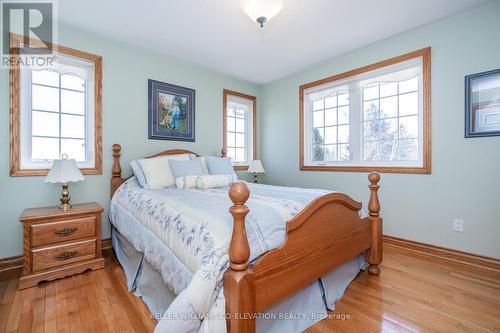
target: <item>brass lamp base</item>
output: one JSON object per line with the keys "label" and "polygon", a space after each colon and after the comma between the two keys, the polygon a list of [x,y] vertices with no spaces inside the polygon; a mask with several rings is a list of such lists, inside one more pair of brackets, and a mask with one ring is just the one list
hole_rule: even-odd
{"label": "brass lamp base", "polygon": [[70,202],[69,187],[67,184],[63,184],[62,187],[61,195],[60,200],[61,204],[60,204],[59,208],[65,211],[69,210],[73,207],[68,203]]}

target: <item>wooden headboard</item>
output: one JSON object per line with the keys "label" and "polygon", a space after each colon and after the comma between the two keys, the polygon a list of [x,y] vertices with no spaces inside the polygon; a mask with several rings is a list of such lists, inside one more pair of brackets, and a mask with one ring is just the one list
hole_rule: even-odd
{"label": "wooden headboard", "polygon": [[[120,144],[112,144],[113,158],[112,174],[111,183],[111,191],[110,196],[112,197],[116,190],[130,177],[122,178],[121,173],[121,163],[120,165],[121,149],[122,149]],[[152,158],[160,156],[168,155],[185,154],[192,154],[198,157],[202,155],[185,149],[168,149],[170,150],[165,150],[153,155],[144,158]],[[227,156],[227,150],[222,148],[221,153],[222,158]]]}

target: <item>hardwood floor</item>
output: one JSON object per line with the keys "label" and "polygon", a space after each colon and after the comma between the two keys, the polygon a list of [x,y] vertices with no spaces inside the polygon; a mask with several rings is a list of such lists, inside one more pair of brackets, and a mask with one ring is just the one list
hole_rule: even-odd
{"label": "hardwood floor", "polygon": [[[454,263],[445,262],[385,245],[381,276],[375,277],[363,272],[350,284],[342,300],[338,302],[336,311],[330,313],[332,318],[324,320],[308,329],[306,333],[345,332],[500,332],[500,272],[480,269]],[[18,279],[0,281],[0,332],[150,332],[156,323],[149,315],[145,306],[140,299],[127,292],[124,274],[118,263],[111,257],[107,257],[105,269],[55,281],[20,291],[17,287]]]}

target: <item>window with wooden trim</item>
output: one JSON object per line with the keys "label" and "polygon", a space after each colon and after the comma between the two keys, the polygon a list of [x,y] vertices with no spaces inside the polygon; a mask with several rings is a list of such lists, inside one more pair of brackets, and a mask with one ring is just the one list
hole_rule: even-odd
{"label": "window with wooden trim", "polygon": [[[54,159],[59,159],[64,155],[76,160],[83,174],[102,174],[101,119],[101,57],[65,47],[53,45],[55,60],[50,66],[34,68],[21,65],[10,70],[11,117],[12,121],[10,134],[11,146],[11,163],[10,168],[12,176],[46,175]],[[22,40],[13,38],[10,42],[22,44]]]}
{"label": "window with wooden trim", "polygon": [[301,139],[300,156],[301,170],[368,171],[411,173],[430,173],[430,48],[426,48],[335,76],[300,86],[300,123]]}
{"label": "window with wooden trim", "polygon": [[224,89],[223,94],[223,117],[224,121],[223,132],[224,130],[223,148],[227,150],[227,156],[231,158],[236,169],[243,170],[247,169],[249,162],[256,158],[256,130],[255,126],[256,122],[256,97]]}

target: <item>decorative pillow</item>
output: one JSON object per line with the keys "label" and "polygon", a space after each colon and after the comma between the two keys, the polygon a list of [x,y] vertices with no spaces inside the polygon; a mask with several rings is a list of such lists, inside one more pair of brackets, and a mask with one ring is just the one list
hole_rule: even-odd
{"label": "decorative pillow", "polygon": [[152,189],[160,189],[175,185],[176,184],[175,179],[172,172],[170,167],[169,160],[182,160],[186,161],[190,159],[189,154],[179,154],[175,155],[169,155],[161,156],[153,158],[143,159],[137,160],[143,172],[148,186]]}
{"label": "decorative pillow", "polygon": [[177,189],[191,189],[196,187],[196,181],[199,176],[193,175],[188,175],[182,177],[176,178],[176,183]]}
{"label": "decorative pillow", "polygon": [[203,173],[206,175],[210,174],[208,169],[206,160],[205,156],[197,157],[196,156],[191,154],[191,159],[196,159],[200,160],[200,162],[202,166]]}
{"label": "decorative pillow", "polygon": [[215,157],[207,156],[206,159],[207,164],[210,175],[230,175],[236,177],[237,177],[234,171],[231,161],[232,160],[228,157],[219,158]]}
{"label": "decorative pillow", "polygon": [[225,174],[227,175],[208,175],[198,176],[196,179],[196,187],[200,189],[208,189],[212,188],[225,187],[230,185],[234,183],[237,178],[236,179],[233,175],[229,175]]}
{"label": "decorative pillow", "polygon": [[192,159],[187,161],[171,160],[169,161],[170,167],[175,179],[186,176],[191,175],[203,175],[202,165],[199,159]]}
{"label": "decorative pillow", "polygon": [[130,165],[133,171],[133,172],[139,183],[142,187],[148,189],[150,188],[147,183],[146,180],[145,176],[140,165],[137,161],[138,160],[134,160],[130,162]]}

